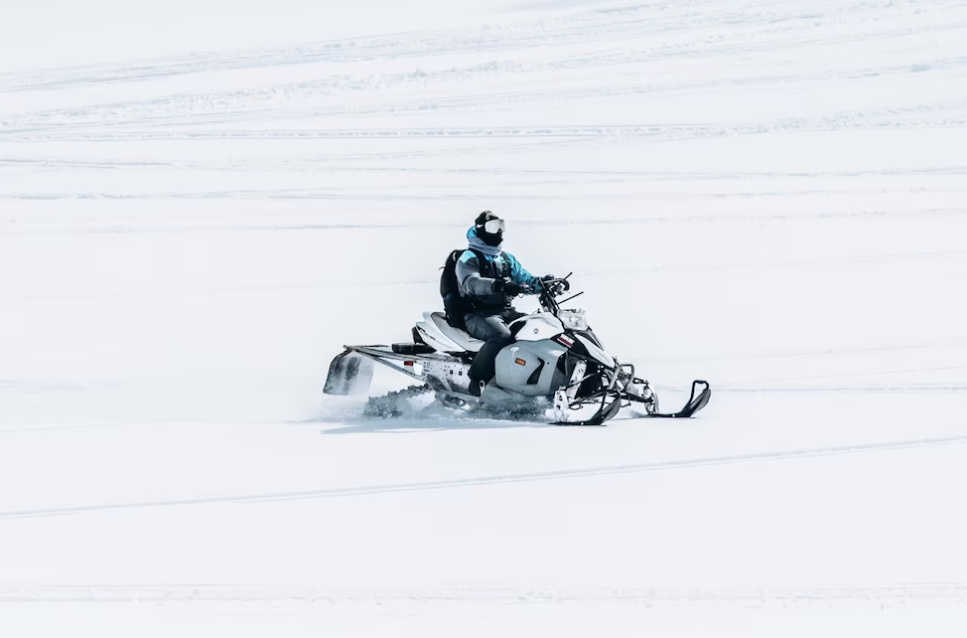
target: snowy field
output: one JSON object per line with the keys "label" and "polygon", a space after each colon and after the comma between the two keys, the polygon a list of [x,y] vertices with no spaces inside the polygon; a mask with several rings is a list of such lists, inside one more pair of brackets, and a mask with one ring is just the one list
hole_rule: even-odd
{"label": "snowy field", "polygon": [[[20,637],[621,636],[967,636],[967,8],[961,0],[792,0],[388,2],[39,0],[4,4],[0,25],[0,637]],[[605,428],[565,428],[511,421],[366,420],[358,400],[321,395],[329,360],[346,344],[404,341],[424,310],[439,308],[438,267],[484,208],[508,219],[507,248],[535,273],[573,274],[592,323],[611,351],[654,383],[666,409],[678,408],[693,377],[711,381],[713,400],[697,418],[679,423],[617,418]],[[402,380],[380,375],[373,391],[399,389]]]}

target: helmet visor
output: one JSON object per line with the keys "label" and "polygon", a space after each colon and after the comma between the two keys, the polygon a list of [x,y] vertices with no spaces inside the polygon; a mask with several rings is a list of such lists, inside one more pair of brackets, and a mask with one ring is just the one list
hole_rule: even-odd
{"label": "helmet visor", "polygon": [[493,219],[486,222],[483,226],[485,232],[492,235],[502,231],[505,229],[505,224],[504,220],[500,219]]}

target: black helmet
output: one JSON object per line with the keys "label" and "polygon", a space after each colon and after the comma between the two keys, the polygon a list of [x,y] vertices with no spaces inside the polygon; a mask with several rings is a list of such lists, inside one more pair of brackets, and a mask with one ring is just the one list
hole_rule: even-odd
{"label": "black helmet", "polygon": [[505,224],[503,220],[490,211],[484,211],[476,218],[475,225],[477,235],[482,241],[488,245],[496,247],[502,243]]}

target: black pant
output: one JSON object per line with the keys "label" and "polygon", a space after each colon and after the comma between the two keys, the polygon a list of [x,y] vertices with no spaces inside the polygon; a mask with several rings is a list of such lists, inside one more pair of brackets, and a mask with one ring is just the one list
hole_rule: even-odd
{"label": "black pant", "polygon": [[487,310],[482,310],[466,315],[467,330],[470,335],[485,342],[473,360],[468,374],[472,383],[477,383],[481,381],[489,382],[495,377],[495,361],[498,354],[503,348],[515,341],[507,324],[525,315],[510,307]]}

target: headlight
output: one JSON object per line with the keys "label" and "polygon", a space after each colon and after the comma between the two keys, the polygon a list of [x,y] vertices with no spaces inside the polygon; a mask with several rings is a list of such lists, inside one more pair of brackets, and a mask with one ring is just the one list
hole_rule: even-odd
{"label": "headlight", "polygon": [[584,310],[560,310],[557,317],[563,322],[566,328],[578,331],[584,331],[588,330],[588,323]]}

